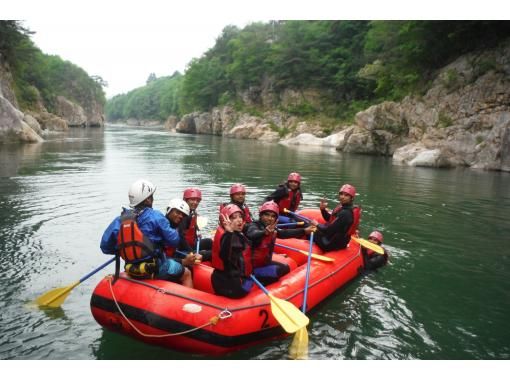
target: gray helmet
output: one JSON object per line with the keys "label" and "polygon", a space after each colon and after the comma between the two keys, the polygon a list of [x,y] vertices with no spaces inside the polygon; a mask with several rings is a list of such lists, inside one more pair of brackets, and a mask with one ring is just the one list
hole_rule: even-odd
{"label": "gray helmet", "polygon": [[169,203],[166,210],[166,214],[168,215],[168,214],[172,209],[176,209],[180,211],[186,215],[187,216],[189,215],[190,211],[189,205],[183,200],[178,198],[173,198]]}
{"label": "gray helmet", "polygon": [[128,194],[129,200],[129,206],[134,207],[138,205],[148,198],[153,195],[156,190],[156,186],[154,186],[151,182],[144,179],[139,179],[130,186]]}

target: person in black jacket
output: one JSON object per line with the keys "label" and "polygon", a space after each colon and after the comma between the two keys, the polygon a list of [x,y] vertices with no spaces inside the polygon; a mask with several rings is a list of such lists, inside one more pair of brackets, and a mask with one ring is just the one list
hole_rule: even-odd
{"label": "person in black jacket", "polygon": [[274,246],[276,238],[285,238],[300,237],[310,233],[316,230],[316,226],[310,226],[306,228],[286,229],[277,229],[276,226],[278,218],[279,209],[277,204],[271,200],[263,204],[259,209],[259,220],[246,225],[243,232],[250,242],[251,250],[251,257],[253,272],[259,281],[265,285],[271,284],[290,271],[289,265],[272,260]]}
{"label": "person in black jacket", "polygon": [[314,242],[325,252],[346,248],[350,240],[350,233],[353,228],[359,221],[355,221],[353,210],[353,202],[356,192],[355,188],[352,185],[346,184],[339,189],[339,195],[340,204],[330,213],[326,210],[327,203],[321,199],[320,208],[323,217],[327,222],[324,224],[320,224],[313,219],[312,224],[317,226],[317,231],[314,235]]}
{"label": "person in black jacket", "polygon": [[218,227],[215,234],[212,250],[212,258],[211,262],[214,269],[211,279],[213,288],[216,294],[232,298],[241,298],[248,294],[254,283],[250,276],[252,273],[252,268],[250,256],[250,249],[247,239],[242,232],[245,225],[243,211],[236,205],[232,204],[228,204],[222,208],[220,216],[221,223]]}
{"label": "person in black jacket", "polygon": [[279,185],[275,191],[265,198],[266,201],[273,201],[279,206],[279,212],[278,223],[287,223],[296,221],[283,210],[287,209],[293,212],[296,211],[303,197],[301,189],[301,178],[300,174],[296,172],[293,172],[289,174],[286,182]]}

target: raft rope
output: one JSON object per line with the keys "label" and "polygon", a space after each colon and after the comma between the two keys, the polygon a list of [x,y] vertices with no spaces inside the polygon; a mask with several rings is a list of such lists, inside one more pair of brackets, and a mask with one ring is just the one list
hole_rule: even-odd
{"label": "raft rope", "polygon": [[[219,320],[230,318],[233,311],[237,311],[254,308],[269,304],[268,303],[239,307],[230,309],[224,308],[220,308],[219,306],[190,297],[175,293],[148,283],[130,278],[119,278],[121,279],[152,288],[158,292],[176,296],[186,299],[221,310],[219,314],[210,318],[209,322],[202,325],[182,332],[159,335],[146,334],[137,329],[122,311],[114,295],[110,275],[108,277],[111,294],[114,301],[120,313],[132,328],[141,335],[147,337],[162,338],[186,334],[211,325],[216,325]],[[347,266],[361,254],[361,246],[357,253],[350,258],[345,264],[330,273],[324,277],[317,280],[309,285],[310,288],[315,286],[333,276],[337,274],[341,270]],[[288,301],[303,292],[303,290],[299,290],[285,298]]]}
{"label": "raft rope", "polygon": [[124,313],[121,308],[117,301],[113,291],[112,282],[112,276],[110,275],[106,277],[108,277],[108,281],[112,297],[116,306],[118,310],[122,316],[126,321],[136,332],[142,336],[150,338],[163,338],[181,335],[187,334],[192,332],[206,327],[211,325],[215,325],[221,320],[229,318],[232,316],[232,313],[226,309],[222,310],[219,314],[214,316],[210,318],[210,320],[202,325],[183,331],[175,333],[171,333],[158,335],[144,333],[137,328],[129,319]]}

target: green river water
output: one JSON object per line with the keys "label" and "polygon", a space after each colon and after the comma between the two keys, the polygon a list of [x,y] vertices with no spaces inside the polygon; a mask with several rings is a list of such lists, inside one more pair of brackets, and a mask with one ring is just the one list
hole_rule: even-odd
{"label": "green river water", "polygon": [[[360,233],[365,236],[375,227],[384,232],[386,246],[391,252],[391,264],[375,272],[361,276],[333,295],[312,312],[310,328],[310,359],[510,359],[510,274],[510,173],[476,171],[462,168],[445,170],[396,166],[387,158],[340,154],[334,150],[283,146],[278,144],[204,136],[174,134],[155,128],[136,129],[109,125],[104,129],[74,129],[63,135],[55,135],[42,144],[0,146],[0,300],[0,359],[199,359],[203,356],[185,354],[145,344],[105,330],[95,322],[90,312],[90,296],[100,278],[114,270],[112,265],[74,289],[60,309],[40,310],[29,302],[48,290],[73,283],[109,258],[100,252],[99,243],[103,230],[127,203],[127,191],[130,184],[142,176],[157,184],[154,207],[163,210],[170,199],[182,194],[183,189],[192,185],[202,188],[203,200],[198,211],[216,221],[218,204],[227,199],[231,183],[242,182],[248,187],[247,201],[253,210],[292,171],[299,171],[303,177],[304,207],[316,207],[324,195],[334,207],[339,186],[345,182],[355,185],[359,194],[355,201],[364,207]],[[223,359],[287,359],[291,337],[227,355]]]}

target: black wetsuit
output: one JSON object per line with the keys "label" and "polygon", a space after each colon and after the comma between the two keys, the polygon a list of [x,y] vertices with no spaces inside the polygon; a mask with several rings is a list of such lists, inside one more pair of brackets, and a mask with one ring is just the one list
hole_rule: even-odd
{"label": "black wetsuit", "polygon": [[[335,213],[337,218],[330,224],[318,224],[316,233],[314,235],[314,241],[322,250],[326,252],[346,248],[350,240],[350,236],[348,234],[349,229],[354,221],[353,210],[352,211],[353,204],[349,204],[347,205],[343,205],[339,212]],[[321,210],[323,218],[327,221],[331,219],[329,218],[336,216],[333,214],[329,214],[326,210]]]}

